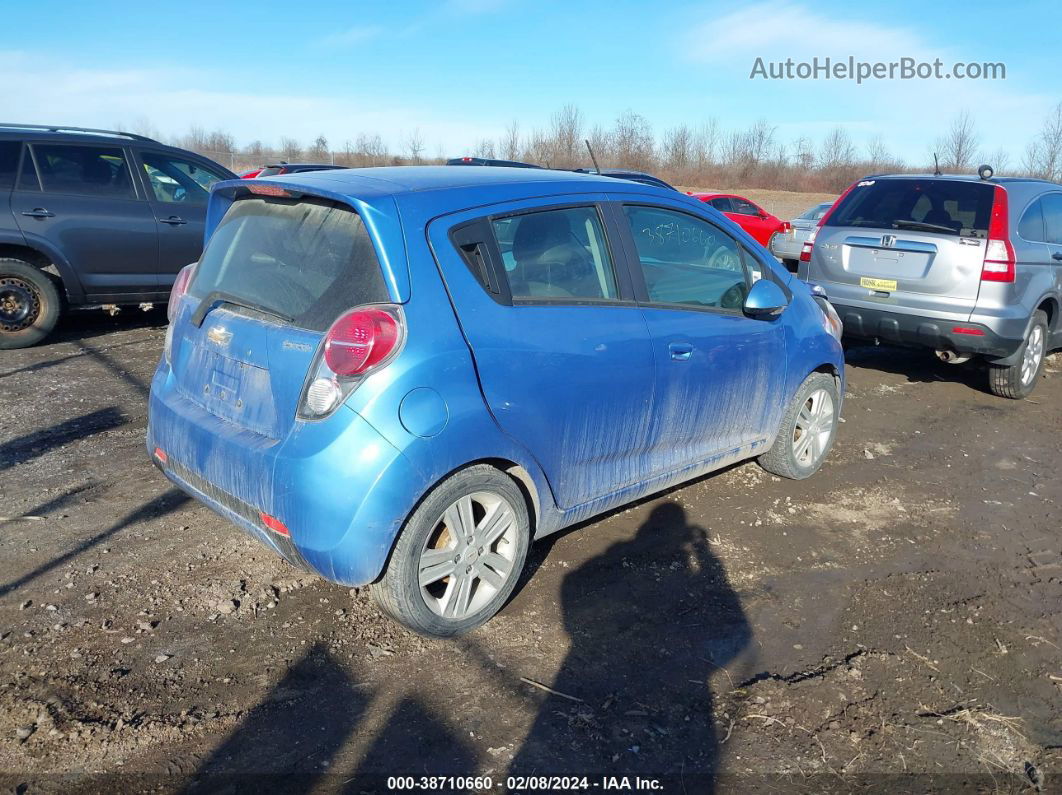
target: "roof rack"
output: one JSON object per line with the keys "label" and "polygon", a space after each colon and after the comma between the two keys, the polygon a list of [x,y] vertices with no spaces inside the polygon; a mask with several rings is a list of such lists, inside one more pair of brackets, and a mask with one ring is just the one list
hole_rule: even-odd
{"label": "roof rack", "polygon": [[14,129],[51,132],[72,132],[125,137],[130,139],[154,143],[160,143],[149,137],[134,133],[102,129],[60,125],[43,125],[12,123],[0,123],[0,129]]}

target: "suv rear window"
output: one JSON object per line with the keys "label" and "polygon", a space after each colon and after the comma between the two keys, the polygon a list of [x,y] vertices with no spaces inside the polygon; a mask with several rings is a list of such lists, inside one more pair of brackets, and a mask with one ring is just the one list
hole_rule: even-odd
{"label": "suv rear window", "polygon": [[216,290],[271,315],[280,315],[301,328],[324,332],[343,311],[361,304],[387,302],[389,298],[373,245],[359,215],[347,206],[322,200],[285,200],[255,197],[237,200],[229,209],[212,236],[200,260],[189,294],[201,299]]}
{"label": "suv rear window", "polygon": [[825,225],[843,227],[865,227],[879,229],[897,229],[983,238],[987,233],[993,198],[993,185],[946,179],[891,178],[864,181],[856,186],[828,218]]}

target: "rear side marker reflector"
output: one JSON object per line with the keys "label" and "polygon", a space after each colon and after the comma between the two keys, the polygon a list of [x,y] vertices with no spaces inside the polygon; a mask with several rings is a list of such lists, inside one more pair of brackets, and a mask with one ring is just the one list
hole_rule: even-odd
{"label": "rear side marker reflector", "polygon": [[984,336],[985,332],[981,329],[975,328],[957,327],[953,327],[952,332],[958,334],[962,334],[974,336]]}
{"label": "rear side marker reflector", "polygon": [[168,457],[166,453],[160,447],[156,447],[153,454],[156,459],[161,463],[165,465],[168,461]]}
{"label": "rear side marker reflector", "polygon": [[281,521],[262,512],[259,515],[261,521],[266,528],[278,534],[286,537],[290,537],[290,532],[286,526]]}

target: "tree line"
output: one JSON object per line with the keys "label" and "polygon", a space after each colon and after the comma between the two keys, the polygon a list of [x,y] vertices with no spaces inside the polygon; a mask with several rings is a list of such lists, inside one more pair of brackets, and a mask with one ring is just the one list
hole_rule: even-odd
{"label": "tree line", "polygon": [[[946,130],[927,145],[926,162],[910,163],[894,155],[880,134],[861,146],[839,125],[818,140],[805,136],[788,141],[781,140],[776,127],[764,118],[743,129],[725,129],[715,117],[697,125],[677,125],[657,133],[647,118],[631,109],[620,113],[611,126],[588,124],[580,108],[569,103],[552,114],[547,125],[524,130],[519,121],[511,122],[500,137],[470,142],[469,148],[446,156],[471,155],[535,163],[556,168],[593,167],[585,144],[588,140],[601,167],[631,169],[653,173],[676,185],[757,188],[813,192],[838,192],[860,176],[876,173],[933,171],[934,157],[944,172],[972,173],[982,161],[992,165],[997,175],[1025,175],[1062,182],[1062,101],[1049,111],[1041,127],[1014,157],[1008,148],[985,153],[973,116],[965,111],[956,116]],[[334,163],[351,167],[440,163],[446,159],[442,152],[426,157],[427,143],[420,129],[413,130],[396,144],[388,145],[379,134],[360,133],[336,147],[322,134],[309,143],[285,136],[272,146],[258,139],[241,146],[228,132],[194,127],[171,143],[206,155],[237,171],[283,160]],[[133,130],[159,138],[149,123],[141,121]]]}

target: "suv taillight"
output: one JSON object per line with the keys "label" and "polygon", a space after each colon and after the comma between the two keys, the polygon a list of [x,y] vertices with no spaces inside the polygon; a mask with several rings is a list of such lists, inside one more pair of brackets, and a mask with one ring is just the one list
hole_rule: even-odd
{"label": "suv taillight", "polygon": [[1014,250],[1009,238],[1008,199],[1004,187],[996,185],[994,189],[994,194],[981,280],[986,281],[1012,283],[1016,278],[1016,259]]}
{"label": "suv taillight", "polygon": [[177,274],[168,300],[167,311],[168,324],[164,344],[164,353],[165,361],[169,364],[171,356],[172,339],[175,319],[181,298],[186,294],[195,271],[197,263],[192,263],[182,268]]}
{"label": "suv taillight", "polygon": [[838,198],[827,210],[820,219],[803,244],[799,257],[800,262],[810,262],[813,247],[818,231],[826,222],[832,214],[842,203],[859,182],[856,182],[847,187]]}
{"label": "suv taillight", "polygon": [[300,402],[298,416],[303,419],[322,419],[333,412],[365,377],[385,366],[397,356],[405,339],[405,321],[400,307],[396,305],[372,305],[351,310],[336,320],[325,335],[311,368]]}

